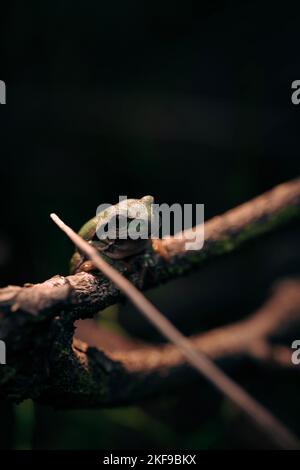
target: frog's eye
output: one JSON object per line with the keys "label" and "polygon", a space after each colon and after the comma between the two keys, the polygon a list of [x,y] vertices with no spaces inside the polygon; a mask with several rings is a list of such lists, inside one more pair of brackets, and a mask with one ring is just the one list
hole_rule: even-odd
{"label": "frog's eye", "polygon": [[100,224],[97,226],[96,230],[92,239],[93,242],[106,239],[107,237],[108,239],[108,234],[110,226],[108,220],[107,222]]}
{"label": "frog's eye", "polygon": [[117,215],[119,216],[116,216],[116,223],[119,230],[122,229],[127,228],[129,220],[126,216],[121,215]]}
{"label": "frog's eye", "polygon": [[92,241],[95,241],[107,239],[112,239],[112,240],[116,239],[120,236],[126,236],[127,232],[128,225],[128,221],[127,217],[119,214],[112,217],[104,223],[98,226],[93,238]]}
{"label": "frog's eye", "polygon": [[127,229],[128,221],[127,217],[119,214],[117,214],[112,217],[106,225],[105,228],[106,232],[107,230],[108,235],[112,233],[117,233],[121,231],[121,230],[125,230]]}
{"label": "frog's eye", "polygon": [[[91,241],[93,242],[97,241],[96,242],[100,239],[106,238],[106,235],[109,229],[109,224],[108,222],[103,225],[100,226],[102,227],[98,227]],[[105,235],[103,238],[102,234]]]}

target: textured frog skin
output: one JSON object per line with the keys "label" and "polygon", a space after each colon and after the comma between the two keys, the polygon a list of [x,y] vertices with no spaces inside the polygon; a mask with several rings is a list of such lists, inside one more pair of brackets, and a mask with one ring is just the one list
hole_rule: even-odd
{"label": "textured frog skin", "polygon": [[[129,238],[123,239],[119,239],[119,233],[115,231],[113,234],[109,233],[103,238],[99,239],[97,235],[99,232],[99,228],[103,227],[115,217],[117,212],[118,217],[126,216],[129,224],[136,216],[136,208],[142,204],[144,209],[141,216],[138,220],[148,224],[151,222],[152,212],[152,205],[154,201],[152,196],[145,196],[140,199],[129,199],[121,202],[104,210],[84,224],[78,233],[83,238],[96,248],[101,254],[111,259],[120,260],[125,260],[130,257],[142,252],[148,248],[150,243],[149,239],[140,239],[133,240]],[[94,270],[92,263],[83,256],[80,252],[76,250],[71,259],[70,266],[71,273],[82,271],[90,271]],[[127,232],[127,225],[125,229]]]}

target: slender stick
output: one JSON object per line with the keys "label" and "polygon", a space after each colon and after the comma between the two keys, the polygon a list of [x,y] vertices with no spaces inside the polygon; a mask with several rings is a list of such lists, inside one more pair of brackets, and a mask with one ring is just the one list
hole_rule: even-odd
{"label": "slender stick", "polygon": [[295,436],[267,410],[247,393],[244,389],[227,376],[220,368],[216,366],[212,360],[204,354],[195,350],[188,339],[165,317],[160,312],[133,284],[110,265],[98,254],[97,250],[85,241],[68,226],[55,214],[49,215],[57,225],[92,262],[95,266],[119,288],[131,301],[144,316],[159,330],[161,334],[177,347],[192,366],[209,380],[218,389],[228,398],[238,406],[258,427],[262,429],[265,433],[279,448],[288,449],[300,449],[300,443],[297,437]]}

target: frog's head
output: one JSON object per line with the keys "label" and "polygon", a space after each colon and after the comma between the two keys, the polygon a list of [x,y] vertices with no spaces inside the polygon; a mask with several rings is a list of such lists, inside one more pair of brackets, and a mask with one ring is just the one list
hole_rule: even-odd
{"label": "frog's head", "polygon": [[[153,206],[154,200],[153,196],[148,195],[138,199],[126,199],[122,200],[116,205],[107,207],[84,225],[79,232],[79,235],[109,257],[122,259],[139,252],[146,247],[150,232],[152,221],[154,217],[154,210]],[[71,260],[71,272],[73,273],[80,269],[87,270],[83,266],[85,258],[77,249]],[[140,234],[144,233],[146,236],[140,240],[136,239],[128,240],[128,234],[130,230],[130,225],[132,222],[137,227],[141,226],[141,230],[137,229]],[[115,225],[113,221],[119,221]]]}
{"label": "frog's head", "polygon": [[154,199],[153,196],[149,195],[147,195],[145,196],[140,199],[141,203],[145,205],[145,207],[149,208],[150,210],[153,203],[154,203]]}
{"label": "frog's head", "polygon": [[[123,207],[126,212],[127,210],[127,217],[130,219],[134,219],[136,218],[144,220],[146,219],[150,221],[153,214],[153,206],[154,200],[153,196],[148,195],[138,199],[131,199],[125,200],[119,203],[120,213],[123,213]],[[124,207],[123,205],[124,202]]]}
{"label": "frog's head", "polygon": [[127,230],[130,223],[134,220],[138,223],[140,222],[144,224],[144,227],[146,227],[146,223],[150,226],[153,215],[154,217],[153,208],[154,198],[150,194],[139,199],[126,199],[117,204],[114,208],[119,219],[126,218],[127,222],[120,231],[120,235],[123,230]]}
{"label": "frog's head", "polygon": [[146,213],[147,215],[146,216],[150,222],[153,215],[153,208],[154,200],[153,196],[149,195],[146,195],[140,199],[140,203],[145,207]]}

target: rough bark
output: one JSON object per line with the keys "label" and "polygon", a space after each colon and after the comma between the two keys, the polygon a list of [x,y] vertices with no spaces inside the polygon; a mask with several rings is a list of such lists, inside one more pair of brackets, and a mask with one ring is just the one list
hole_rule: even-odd
{"label": "rough bark", "polygon": [[[0,290],[0,338],[6,341],[8,365],[0,367],[0,396],[16,401],[29,397],[58,406],[102,406],[135,401],[139,398],[169,390],[183,381],[191,378],[195,375],[184,363],[179,353],[170,346],[138,346],[134,342],[119,351],[104,352],[73,339],[74,323],[78,318],[91,318],[94,313],[120,300],[121,296],[116,288],[100,275],[80,273],[70,276],[56,276],[40,284],[8,287]],[[300,179],[281,185],[269,192],[206,223],[204,247],[198,251],[186,251],[184,238],[180,240],[171,238],[155,243],[168,257],[162,257],[158,251],[150,251],[133,259],[130,266],[120,263],[113,263],[139,287],[146,289],[200,268],[203,262],[236,250],[249,241],[283,226],[300,216]],[[271,346],[267,339],[281,331],[284,324],[289,328],[297,324],[300,304],[298,281],[282,285],[276,292],[275,299],[246,321],[191,338],[194,344],[217,361],[227,363],[229,359],[240,360],[251,357],[261,361],[285,366],[290,365],[285,349]],[[146,275],[141,274],[146,265]]]}

